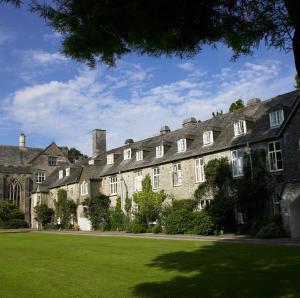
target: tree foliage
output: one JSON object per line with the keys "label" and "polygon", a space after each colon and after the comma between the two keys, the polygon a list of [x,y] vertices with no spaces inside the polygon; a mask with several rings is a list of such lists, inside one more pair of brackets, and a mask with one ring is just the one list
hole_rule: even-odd
{"label": "tree foliage", "polygon": [[233,112],[234,111],[245,107],[244,103],[242,99],[239,99],[237,100],[230,105],[229,112]]}
{"label": "tree foliage", "polygon": [[298,75],[296,73],[295,78],[295,88],[298,90],[300,90],[300,79]]}
{"label": "tree foliage", "polygon": [[152,188],[150,175],[146,175],[142,182],[142,191],[133,194],[133,200],[137,205],[138,211],[134,214],[137,222],[148,226],[150,222],[159,221],[161,216],[162,208],[162,203],[167,197],[164,191],[156,192],[153,191]]}
{"label": "tree foliage", "polygon": [[108,228],[109,224],[109,211],[110,201],[109,197],[103,194],[99,194],[98,196],[90,198],[86,198],[84,202],[83,203],[84,208],[83,210],[85,217],[89,219],[91,222],[93,230],[104,230]]}
{"label": "tree foliage", "polygon": [[87,158],[87,156],[83,154],[77,149],[73,147],[72,146],[69,150],[68,148],[68,157],[69,161],[74,162],[77,160],[81,159],[82,158]]}
{"label": "tree foliage", "polygon": [[[52,28],[62,34],[62,51],[68,56],[80,61],[86,61],[93,66],[99,61],[112,66],[119,57],[132,52],[154,56],[173,55],[181,57],[189,57],[201,51],[205,45],[217,46],[220,41],[233,50],[233,59],[245,54],[251,54],[253,49],[259,46],[260,42],[264,41],[267,46],[294,52],[297,73],[300,74],[300,23],[298,15],[300,10],[300,2],[295,0],[253,0],[229,1],[225,0],[197,1],[172,1],[168,0],[152,1],[112,1],[55,0],[51,2],[34,1],[31,7],[32,11],[36,12],[45,19]],[[19,1],[11,0],[1,0],[5,2],[19,3]]]}
{"label": "tree foliage", "polygon": [[43,228],[43,225],[47,224],[52,222],[54,214],[54,210],[51,208],[50,208],[45,204],[39,204],[34,207],[35,216],[35,220],[38,222],[40,227]]}
{"label": "tree foliage", "polygon": [[56,219],[60,221],[60,224],[62,228],[68,228],[72,220],[73,222],[77,220],[77,207],[76,203],[72,200],[67,199],[67,191],[63,189],[59,189],[61,190],[58,190],[58,196],[57,200],[54,200],[55,209],[55,213]]}
{"label": "tree foliage", "polygon": [[0,228],[27,228],[28,226],[27,222],[25,222],[24,218],[24,214],[20,211],[18,207],[13,201],[7,200],[0,200]]}
{"label": "tree foliage", "polygon": [[117,197],[116,206],[115,208],[111,208],[109,212],[110,212],[110,229],[113,230],[121,231],[124,230],[125,226],[125,215],[122,210],[121,205],[121,198],[119,197]]}

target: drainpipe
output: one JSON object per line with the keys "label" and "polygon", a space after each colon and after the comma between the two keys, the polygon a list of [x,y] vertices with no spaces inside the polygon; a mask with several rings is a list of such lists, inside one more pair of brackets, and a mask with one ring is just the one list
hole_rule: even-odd
{"label": "drainpipe", "polygon": [[251,149],[249,145],[249,142],[247,142],[247,146],[249,154],[249,157],[250,165],[251,174],[252,184],[254,179],[253,174],[253,167],[252,160]]}

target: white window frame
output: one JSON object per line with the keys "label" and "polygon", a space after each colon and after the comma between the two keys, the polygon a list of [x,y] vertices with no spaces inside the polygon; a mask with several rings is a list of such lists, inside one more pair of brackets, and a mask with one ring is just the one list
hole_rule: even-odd
{"label": "white window frame", "polygon": [[143,181],[142,171],[139,171],[134,173],[134,191],[137,192],[142,191],[142,179]]}
{"label": "white window frame", "polygon": [[205,181],[204,163],[204,159],[202,158],[196,158],[195,161],[195,173],[196,183],[201,183]]}
{"label": "white window frame", "polygon": [[88,183],[85,181],[83,181],[80,186],[80,191],[81,195],[88,195]]}
{"label": "white window frame", "polygon": [[62,179],[63,177],[63,170],[59,170],[59,179]]}
{"label": "white window frame", "polygon": [[107,157],[107,165],[115,164],[114,163],[114,154],[108,154]]}
{"label": "white window frame", "polygon": [[203,145],[205,146],[213,144],[214,140],[213,139],[213,131],[211,130],[209,131],[205,131],[203,134]]}
{"label": "white window frame", "polygon": [[155,167],[154,169],[153,167],[153,189],[158,189],[160,185],[160,171],[159,167]]}
{"label": "white window frame", "polygon": [[284,112],[281,108],[281,110],[274,111],[269,113],[270,126],[271,128],[280,126],[284,121]]}
{"label": "white window frame", "polygon": [[233,177],[240,177],[244,176],[244,166],[243,153],[243,149],[239,148],[241,149],[232,150],[231,153],[232,172]]}
{"label": "white window frame", "polygon": [[156,158],[158,158],[163,157],[164,153],[164,146],[162,145],[158,145],[160,146],[156,146]]}
{"label": "white window frame", "polygon": [[199,203],[199,209],[201,210],[205,209],[205,207],[210,205],[212,200],[213,199],[201,199]]}
{"label": "white window frame", "polygon": [[[282,154],[281,143],[278,139],[278,141],[269,142],[268,145],[268,154],[269,168],[270,172],[275,172],[282,171],[283,169],[283,161]],[[273,150],[270,150],[270,145],[273,145]],[[279,143],[279,150],[278,147],[275,145],[278,145]],[[281,167],[279,166],[281,163]]]}
{"label": "white window frame", "polygon": [[177,142],[177,146],[178,152],[185,152],[187,148],[187,143],[185,138],[181,138],[183,139],[179,139]]}
{"label": "white window frame", "polygon": [[46,178],[46,172],[39,171],[41,172],[37,172],[36,175],[36,183],[40,183],[44,181]]}
{"label": "white window frame", "polygon": [[125,148],[123,152],[124,156],[124,160],[128,160],[131,159],[131,148],[127,148],[126,150]]}
{"label": "white window frame", "polygon": [[66,177],[70,176],[70,168],[68,168],[70,167],[66,168]]}
{"label": "white window frame", "polygon": [[143,159],[143,150],[140,150],[136,152],[136,161],[142,161]]}
{"label": "white window frame", "polygon": [[118,190],[118,182],[117,175],[109,177],[110,181],[110,195],[116,195]]}
{"label": "white window frame", "polygon": [[234,136],[240,136],[246,134],[247,130],[246,125],[246,121],[244,120],[239,120],[239,121],[234,123]]}
{"label": "white window frame", "polygon": [[88,162],[89,165],[94,165],[94,159],[90,159]]}
{"label": "white window frame", "polygon": [[182,185],[182,171],[181,164],[179,161],[178,163],[174,163],[172,166],[172,177],[173,187]]}

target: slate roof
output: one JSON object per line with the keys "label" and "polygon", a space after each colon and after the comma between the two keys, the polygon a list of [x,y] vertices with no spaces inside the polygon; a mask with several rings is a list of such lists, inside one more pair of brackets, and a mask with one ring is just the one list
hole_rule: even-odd
{"label": "slate roof", "polygon": [[[215,117],[205,121],[187,125],[181,128],[163,135],[159,135],[119,147],[108,151],[104,154],[98,155],[94,160],[94,165],[88,165],[88,160],[85,160],[82,164],[74,165],[74,169],[70,176],[60,180],[58,178],[58,170],[48,177],[41,185],[52,188],[67,184],[76,183],[79,179],[83,169],[88,178],[94,179],[115,174],[121,172],[144,168],[194,157],[236,148],[253,143],[265,141],[278,137],[284,127],[296,105],[300,104],[300,91],[294,91],[289,93],[283,94],[262,102],[250,105],[242,109]],[[270,128],[269,115],[269,111],[273,111],[283,109],[285,116],[285,121],[280,127],[274,128]],[[234,123],[239,120],[247,120],[247,134],[237,137],[234,136]],[[203,131],[214,130],[214,144],[207,146],[203,146]],[[177,152],[177,141],[182,138],[187,138],[187,150],[184,152]],[[156,152],[155,147],[161,144],[165,144],[165,149],[164,156],[160,158],[155,157]],[[123,160],[123,150],[127,148],[132,148],[132,158],[128,160]],[[114,154],[114,164],[108,166],[106,156],[109,154]],[[143,161],[136,161],[135,154],[139,150],[143,150]]]}
{"label": "slate roof", "polygon": [[44,149],[40,148],[24,147],[5,145],[0,145],[0,165],[5,165],[14,166],[18,167],[26,165],[34,158],[44,150]]}
{"label": "slate roof", "polygon": [[[107,151],[105,155],[100,155],[95,158],[95,167],[94,171],[98,171],[98,177],[111,175],[117,173],[156,165],[208,154],[246,145],[248,143],[254,143],[276,138],[280,131],[280,127],[270,129],[269,112],[283,108],[286,122],[295,104],[299,103],[300,99],[300,91],[294,91],[289,93],[283,94],[262,102],[248,106],[242,109],[229,113],[224,114],[196,124],[191,124],[166,134],[149,138],[129,144]],[[234,136],[234,122],[243,119],[247,120],[247,134],[237,137]],[[214,130],[215,132],[213,145],[203,146],[203,132],[209,130]],[[166,146],[164,156],[160,158],[155,158],[155,147],[162,143],[166,143],[169,146]],[[187,150],[184,152],[177,152],[177,140],[182,138],[187,138]],[[135,152],[144,148],[152,148],[152,151],[144,151],[144,159],[141,161],[135,161]],[[123,150],[126,148],[132,148],[132,158],[129,160],[123,160]],[[115,153],[114,165],[106,165],[106,155]]]}

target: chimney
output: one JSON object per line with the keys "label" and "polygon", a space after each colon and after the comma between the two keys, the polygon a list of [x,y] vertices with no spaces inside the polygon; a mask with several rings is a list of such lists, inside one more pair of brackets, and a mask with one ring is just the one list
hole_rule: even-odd
{"label": "chimney", "polygon": [[195,117],[191,117],[184,119],[182,125],[184,127],[191,125],[197,124],[197,121]]}
{"label": "chimney", "polygon": [[19,147],[25,147],[26,143],[25,142],[25,138],[26,140],[25,134],[21,133],[19,137]]}
{"label": "chimney", "polygon": [[106,130],[96,129],[94,129],[92,135],[93,133],[93,153],[92,151],[93,157],[95,157],[106,152]]}
{"label": "chimney", "polygon": [[259,104],[262,100],[258,98],[253,98],[248,100],[246,105],[247,107],[250,106],[254,105]]}
{"label": "chimney", "polygon": [[126,139],[125,141],[125,145],[134,143],[134,140],[132,139]]}
{"label": "chimney", "polygon": [[160,135],[164,135],[170,132],[171,131],[169,127],[169,126],[164,125],[164,126],[161,127],[160,131]]}

